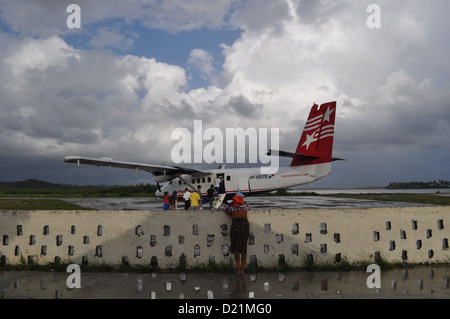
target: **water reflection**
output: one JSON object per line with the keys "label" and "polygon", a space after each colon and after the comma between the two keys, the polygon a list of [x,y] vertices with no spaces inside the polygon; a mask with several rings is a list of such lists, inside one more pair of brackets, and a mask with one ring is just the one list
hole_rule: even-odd
{"label": "water reflection", "polygon": [[324,298],[328,299],[345,298],[450,298],[449,284],[450,272],[448,267],[417,267],[409,269],[393,269],[381,271],[381,289],[368,288],[366,281],[370,274],[364,271],[333,272],[260,273],[243,275],[200,273],[152,273],[81,273],[81,289],[68,289],[66,285],[68,274],[63,272],[46,272],[10,271],[0,273],[0,298],[33,298],[52,299],[56,297],[64,299],[81,298],[160,299],[206,299],[210,298],[221,299],[293,299]]}

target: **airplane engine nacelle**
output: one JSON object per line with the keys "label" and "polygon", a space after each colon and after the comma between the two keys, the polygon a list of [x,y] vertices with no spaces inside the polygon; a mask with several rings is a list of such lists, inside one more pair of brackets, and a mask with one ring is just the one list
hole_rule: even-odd
{"label": "airplane engine nacelle", "polygon": [[165,174],[163,173],[156,172],[152,175],[154,175],[154,179],[156,183],[166,182],[171,180],[175,177],[174,176]]}

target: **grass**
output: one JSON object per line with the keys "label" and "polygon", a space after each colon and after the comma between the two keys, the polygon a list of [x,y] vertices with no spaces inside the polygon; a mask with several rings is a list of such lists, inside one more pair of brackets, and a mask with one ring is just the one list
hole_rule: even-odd
{"label": "grass", "polygon": [[256,196],[314,196],[323,197],[346,198],[366,200],[388,201],[399,202],[420,203],[424,204],[443,205],[450,205],[450,196],[443,196],[430,194],[410,193],[394,193],[368,194],[349,194],[345,193],[327,194],[319,194],[315,192],[288,192],[286,189],[282,189],[275,192],[270,193],[266,193]]}
{"label": "grass", "polygon": [[335,194],[319,195],[325,197],[345,198],[360,199],[371,200],[384,201],[405,202],[416,203],[429,204],[440,205],[450,205],[450,196],[444,196],[429,194],[420,194],[398,193],[400,194],[393,193],[371,194],[345,194],[341,193],[339,194]]}
{"label": "grass", "polygon": [[86,210],[88,209],[75,204],[70,203],[66,201],[57,199],[0,199],[0,210]]}
{"label": "grass", "polygon": [[70,192],[60,192],[53,190],[45,191],[47,190],[27,190],[18,192],[14,191],[2,190],[4,191],[0,191],[0,197],[5,198],[31,198],[29,197],[36,198],[125,198],[129,197],[134,198],[144,198],[155,197],[154,193],[150,193],[142,192],[131,193],[116,191],[109,191],[109,190],[101,192],[96,190],[91,191],[87,190]]}
{"label": "grass", "polygon": [[[421,263],[389,262],[381,258],[377,260],[361,260],[350,264],[344,256],[339,262],[332,262],[318,263],[313,255],[309,253],[304,252],[300,255],[302,262],[300,266],[289,265],[286,261],[284,255],[279,255],[278,264],[271,267],[260,267],[255,260],[249,260],[246,269],[246,273],[277,273],[281,272],[285,273],[296,272],[324,272],[347,271],[365,271],[370,264],[375,264],[379,265],[381,269],[408,268],[413,268],[423,266],[444,267],[448,267],[449,261],[439,261],[428,263]],[[235,269],[234,258],[231,258],[227,261],[204,263],[188,266],[185,259],[182,254],[179,259],[178,263],[167,269],[159,269],[157,259],[154,255],[151,262],[147,264],[142,264],[132,265],[127,262],[117,263],[83,263],[79,266],[82,272],[96,273],[98,272],[121,273],[178,273],[182,272],[195,273],[210,273],[221,274],[234,273]],[[8,264],[4,258],[0,259],[0,271],[50,271],[65,272],[68,266],[74,263],[70,260],[60,260],[43,264],[39,263],[38,259],[27,260],[21,255],[19,263],[15,264]]]}
{"label": "grass", "polygon": [[75,197],[88,198],[130,197],[154,197],[154,194],[157,189],[157,185],[145,184],[140,184],[132,186],[86,186],[68,185],[56,184],[35,180],[26,180],[28,181],[16,182],[0,182],[0,197],[11,198],[71,198]]}

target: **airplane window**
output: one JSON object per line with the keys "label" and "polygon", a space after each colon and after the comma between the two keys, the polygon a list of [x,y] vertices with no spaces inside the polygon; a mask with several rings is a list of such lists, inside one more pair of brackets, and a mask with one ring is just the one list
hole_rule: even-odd
{"label": "airplane window", "polygon": [[209,184],[211,181],[211,177],[207,177],[209,178],[207,179]]}
{"label": "airplane window", "polygon": [[182,184],[181,180],[177,183],[180,185]]}
{"label": "airplane window", "polygon": [[227,176],[226,179],[228,181],[230,181],[231,177],[232,176]]}
{"label": "airplane window", "polygon": [[192,179],[192,183],[194,184],[195,183],[195,179]]}
{"label": "airplane window", "polygon": [[205,183],[205,178],[202,178],[202,183]]}
{"label": "airplane window", "polygon": [[200,178],[197,178],[197,183],[200,183]]}

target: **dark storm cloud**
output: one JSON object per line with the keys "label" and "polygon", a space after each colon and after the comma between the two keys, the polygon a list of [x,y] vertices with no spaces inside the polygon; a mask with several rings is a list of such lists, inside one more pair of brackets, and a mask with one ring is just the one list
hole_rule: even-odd
{"label": "dark storm cloud", "polygon": [[260,113],[263,108],[263,105],[259,103],[258,104],[254,104],[249,101],[245,96],[241,95],[237,96],[234,96],[230,97],[228,104],[229,109],[234,112],[235,112],[241,116],[249,118],[256,119],[262,115]]}

